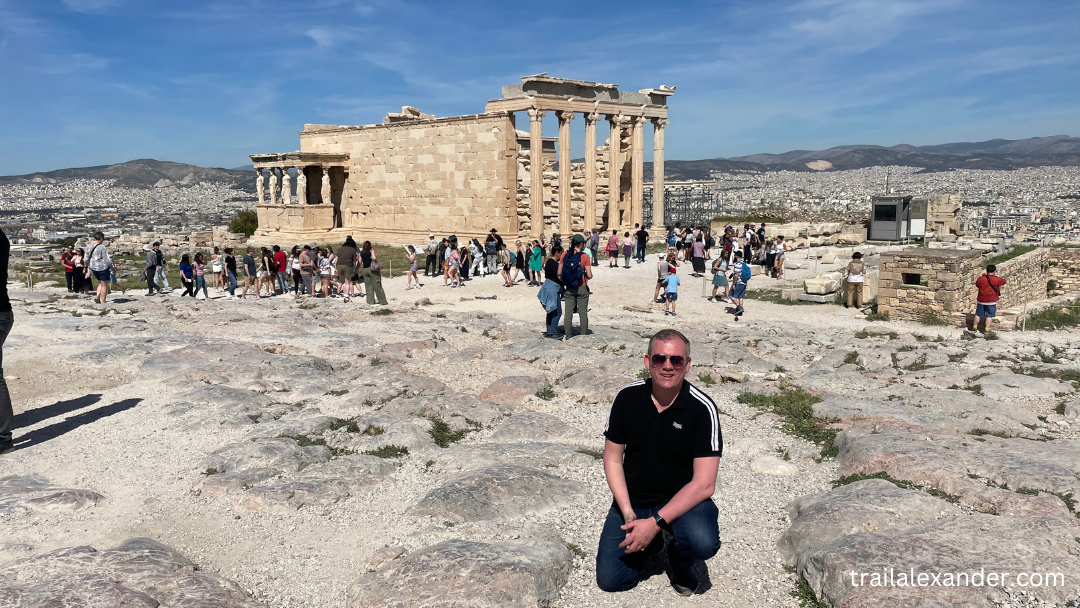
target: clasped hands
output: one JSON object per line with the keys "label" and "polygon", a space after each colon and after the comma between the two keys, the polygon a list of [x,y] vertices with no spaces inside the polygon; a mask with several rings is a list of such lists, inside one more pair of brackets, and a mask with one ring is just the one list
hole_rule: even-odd
{"label": "clasped hands", "polygon": [[620,528],[627,532],[626,538],[619,544],[619,548],[625,548],[625,553],[628,554],[640,551],[649,546],[660,529],[657,523],[653,518],[637,519],[636,514],[632,511],[624,515],[625,524]]}

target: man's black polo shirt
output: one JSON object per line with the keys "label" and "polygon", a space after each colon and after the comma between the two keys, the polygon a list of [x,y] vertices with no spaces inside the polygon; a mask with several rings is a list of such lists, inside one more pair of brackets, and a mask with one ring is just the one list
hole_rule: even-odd
{"label": "man's black polo shirt", "polygon": [[707,395],[686,381],[671,407],[659,414],[651,397],[652,379],[635,382],[621,389],[614,399],[605,432],[605,437],[614,443],[625,445],[623,466],[631,504],[635,508],[644,508],[668,501],[693,478],[693,462],[695,458],[720,456],[722,451],[722,438],[716,405]]}

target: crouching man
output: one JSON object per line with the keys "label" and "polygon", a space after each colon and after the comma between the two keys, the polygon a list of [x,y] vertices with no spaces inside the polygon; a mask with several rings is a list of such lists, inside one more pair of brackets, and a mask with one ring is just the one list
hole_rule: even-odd
{"label": "crouching man", "polygon": [[690,568],[696,561],[709,559],[719,551],[718,510],[712,500],[722,447],[722,438],[715,404],[707,395],[684,380],[690,365],[690,341],[677,330],[665,329],[653,335],[643,362],[651,377],[627,385],[615,397],[605,431],[604,469],[614,500],[602,530],[596,561],[597,583],[603,591],[627,591],[638,583],[645,558],[666,549],[672,585],[679,595],[690,596],[699,585]]}

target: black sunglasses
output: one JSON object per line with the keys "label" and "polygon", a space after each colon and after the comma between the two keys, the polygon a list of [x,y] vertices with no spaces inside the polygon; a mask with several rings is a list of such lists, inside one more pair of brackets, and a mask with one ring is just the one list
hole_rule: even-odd
{"label": "black sunglasses", "polygon": [[677,370],[682,370],[686,362],[686,357],[679,355],[675,355],[669,356],[661,354],[653,354],[650,359],[652,367],[662,367],[666,362],[670,360],[671,366]]}

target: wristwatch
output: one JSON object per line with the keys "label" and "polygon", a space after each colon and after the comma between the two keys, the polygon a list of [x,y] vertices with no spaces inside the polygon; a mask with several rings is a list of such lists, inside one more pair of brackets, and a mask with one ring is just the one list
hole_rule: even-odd
{"label": "wristwatch", "polygon": [[658,527],[662,528],[667,525],[666,521],[658,512],[652,516]]}

